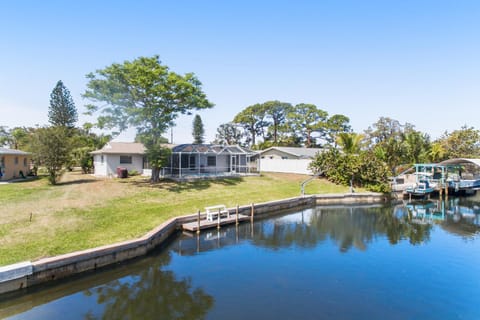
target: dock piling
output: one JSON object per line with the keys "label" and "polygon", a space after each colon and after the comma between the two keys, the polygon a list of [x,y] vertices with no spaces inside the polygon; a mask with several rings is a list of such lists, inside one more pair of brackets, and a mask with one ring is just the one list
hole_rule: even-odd
{"label": "dock piling", "polygon": [[239,223],[239,218],[238,220],[239,216],[239,206],[237,203],[236,210],[236,225],[240,224]]}
{"label": "dock piling", "polygon": [[252,203],[251,206],[251,223],[253,223],[254,219],[254,203]]}
{"label": "dock piling", "polygon": [[220,229],[220,222],[221,210],[219,207],[218,211],[217,224],[217,229]]}
{"label": "dock piling", "polygon": [[197,234],[201,233],[200,232],[200,225],[201,227],[200,218],[201,212],[202,211],[198,210],[197,219]]}

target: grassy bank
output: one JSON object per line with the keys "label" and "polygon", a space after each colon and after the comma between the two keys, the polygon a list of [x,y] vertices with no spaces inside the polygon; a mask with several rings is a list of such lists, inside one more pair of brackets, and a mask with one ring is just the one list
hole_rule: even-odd
{"label": "grassy bank", "polygon": [[[234,178],[214,180],[206,180],[178,183],[169,181],[153,185],[143,178],[137,177],[126,179],[96,179],[90,176],[74,172],[66,174],[58,186],[49,186],[45,178],[0,186],[0,266],[26,260],[35,260],[43,257],[56,255],[130,239],[140,236],[171,217],[193,213],[207,206],[223,204],[229,207],[298,196],[300,192],[300,183],[307,177],[300,175],[278,174],[269,174],[257,177]],[[306,194],[347,192],[348,188],[334,185],[324,180],[317,179],[308,184]]]}

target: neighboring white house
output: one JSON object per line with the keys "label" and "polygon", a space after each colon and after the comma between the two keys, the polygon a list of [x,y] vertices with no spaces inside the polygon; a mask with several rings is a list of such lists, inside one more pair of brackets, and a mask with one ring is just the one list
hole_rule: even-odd
{"label": "neighboring white house", "polygon": [[90,153],[94,156],[94,176],[115,177],[117,174],[117,168],[120,167],[125,168],[130,172],[134,170],[144,175],[144,167],[145,163],[144,158],[145,149],[143,144],[139,143],[121,142],[109,142],[101,149]]}
{"label": "neighboring white house", "polygon": [[[255,156],[254,152],[239,146],[226,146],[207,144],[189,144],[173,145],[165,144],[164,146],[171,149],[172,153],[170,159],[169,164],[161,170],[161,175],[178,179],[193,178],[209,176],[241,175],[256,172],[257,166],[251,159]],[[151,171],[145,158],[145,148],[143,144],[139,143],[115,142],[110,142],[100,150],[95,151],[90,153],[94,156],[94,174],[97,176],[113,177],[117,175],[117,168],[120,167],[126,168],[129,172],[134,170],[144,175],[150,175]]]}
{"label": "neighboring white house", "polygon": [[260,160],[260,172],[276,172],[285,173],[308,174],[312,174],[311,170],[308,167],[315,156],[318,152],[322,152],[323,149],[315,148],[289,147],[271,147],[259,152]]}

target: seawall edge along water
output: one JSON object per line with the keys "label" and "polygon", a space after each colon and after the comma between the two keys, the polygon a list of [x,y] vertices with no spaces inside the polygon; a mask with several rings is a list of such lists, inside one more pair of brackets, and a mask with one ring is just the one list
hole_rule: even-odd
{"label": "seawall edge along water", "polygon": [[[140,238],[94,248],[41,259],[33,262],[27,261],[0,267],[0,295],[48,282],[57,280],[78,274],[102,268],[145,255],[163,243],[185,223],[197,221],[198,213],[169,219]],[[389,200],[384,193],[365,193],[325,194],[308,195],[248,205],[238,206],[239,214],[251,215],[252,209],[256,217],[269,214],[275,212],[302,206],[325,205],[342,205],[383,203]],[[237,208],[228,208],[229,213],[235,213]],[[200,218],[205,220],[206,214],[201,213]]]}

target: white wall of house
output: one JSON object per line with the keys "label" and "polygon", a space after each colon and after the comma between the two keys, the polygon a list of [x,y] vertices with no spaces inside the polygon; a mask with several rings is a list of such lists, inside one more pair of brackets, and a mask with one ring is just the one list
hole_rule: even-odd
{"label": "white wall of house", "polygon": [[281,159],[275,158],[271,159],[266,157],[260,159],[260,172],[273,172],[288,173],[305,174],[309,175],[312,174],[311,170],[307,169],[312,160],[310,159]]}
{"label": "white wall of house", "polygon": [[95,154],[93,158],[94,171],[94,175],[97,176],[107,176],[107,168],[106,164],[105,159],[106,156],[104,155]]}
{"label": "white wall of house", "polygon": [[[143,172],[143,155],[124,155],[133,157],[131,163],[120,163],[120,155],[116,154],[104,154],[102,155],[94,155],[94,176],[116,177],[117,173],[117,167],[121,167],[125,168],[129,171],[134,170],[142,174]],[[101,160],[103,155],[103,161]]]}

